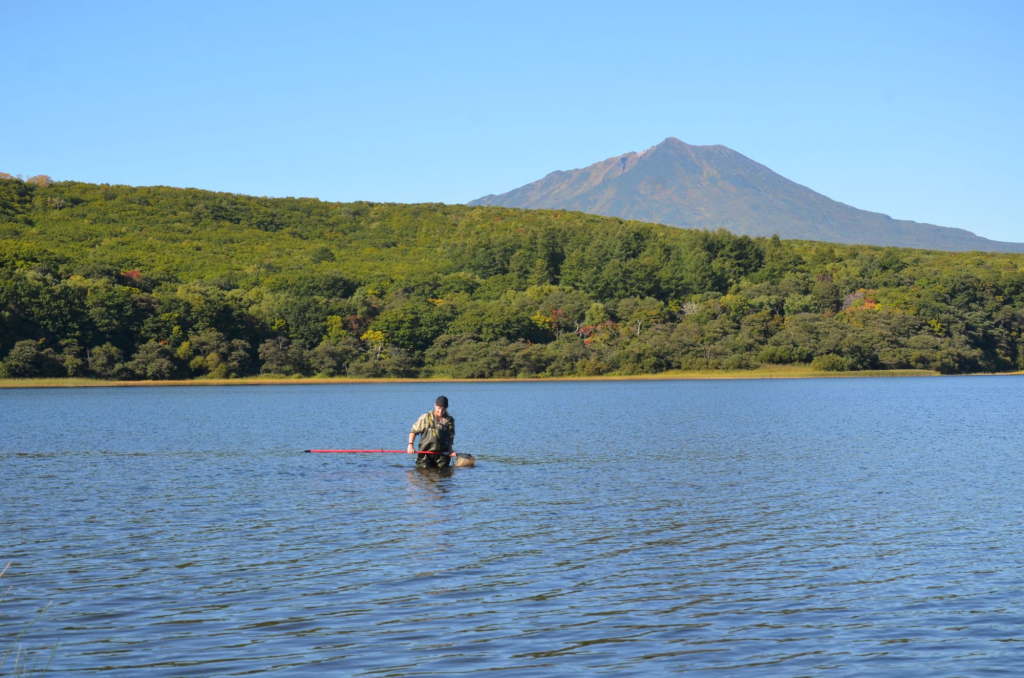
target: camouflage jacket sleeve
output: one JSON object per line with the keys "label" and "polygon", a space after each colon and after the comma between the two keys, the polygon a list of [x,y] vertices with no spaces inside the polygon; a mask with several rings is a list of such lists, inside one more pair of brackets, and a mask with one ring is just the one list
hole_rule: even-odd
{"label": "camouflage jacket sleeve", "polygon": [[427,430],[429,423],[428,413],[423,413],[416,421],[410,429],[410,433],[421,434]]}

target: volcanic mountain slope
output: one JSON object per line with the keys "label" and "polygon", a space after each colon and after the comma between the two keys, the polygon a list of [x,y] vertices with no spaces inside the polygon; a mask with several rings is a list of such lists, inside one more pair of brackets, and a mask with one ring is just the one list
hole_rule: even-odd
{"label": "volcanic mountain slope", "polygon": [[582,169],[553,172],[542,179],[501,195],[489,195],[468,204],[538,209],[562,209],[689,228],[716,229],[721,227],[738,234],[845,243],[960,251],[977,250],[985,251],[1024,252],[1024,244],[988,240],[965,230],[891,218],[887,215],[861,210],[833,200],[793,181],[725,146],[693,146],[674,138],[669,139],[641,153],[632,152],[610,158]]}

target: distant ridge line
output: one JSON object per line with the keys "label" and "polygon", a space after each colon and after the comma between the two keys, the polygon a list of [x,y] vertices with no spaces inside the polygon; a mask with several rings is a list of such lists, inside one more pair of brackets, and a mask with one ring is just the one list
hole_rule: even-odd
{"label": "distant ridge line", "polygon": [[862,210],[828,198],[723,145],[695,146],[671,137],[643,151],[623,153],[581,169],[557,170],[536,181],[499,195],[489,195],[469,202],[469,206],[490,205],[530,209],[562,209],[680,227],[714,230],[722,227],[738,235],[767,236],[818,241],[954,251],[1024,252],[1024,244],[991,240],[962,229],[891,218],[884,214]]}

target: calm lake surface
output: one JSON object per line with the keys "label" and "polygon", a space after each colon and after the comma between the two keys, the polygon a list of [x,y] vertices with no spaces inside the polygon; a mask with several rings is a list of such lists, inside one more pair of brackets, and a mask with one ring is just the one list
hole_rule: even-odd
{"label": "calm lake surface", "polygon": [[[0,565],[14,561],[0,583],[0,657],[43,605],[53,602],[20,642],[43,666],[59,641],[48,673],[123,676],[285,675],[420,676],[494,675],[949,676],[1020,675],[1024,649],[1024,377],[880,379],[407,384],[0,390]],[[416,470],[409,455],[318,455],[301,453],[310,447],[403,448],[409,426],[443,392],[457,418],[456,449],[477,455],[478,466],[444,475]]]}

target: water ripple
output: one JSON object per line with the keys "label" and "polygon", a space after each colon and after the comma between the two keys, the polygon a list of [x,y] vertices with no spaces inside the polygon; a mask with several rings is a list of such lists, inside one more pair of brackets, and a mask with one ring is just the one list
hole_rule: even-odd
{"label": "water ripple", "polygon": [[[330,673],[361,676],[512,675],[518,676],[680,674],[807,676],[1014,674],[1024,657],[1024,549],[1017,537],[1024,522],[1020,379],[949,378],[763,382],[643,382],[353,385],[0,391],[1,559],[15,561],[4,580],[0,641],[11,638],[50,600],[55,601],[24,640],[24,651],[46,657],[60,639],[51,668],[55,673],[162,676]],[[460,420],[459,447],[477,455],[480,465],[445,475],[413,469],[407,456],[301,455],[307,446],[400,447],[410,424],[442,387]]]}

